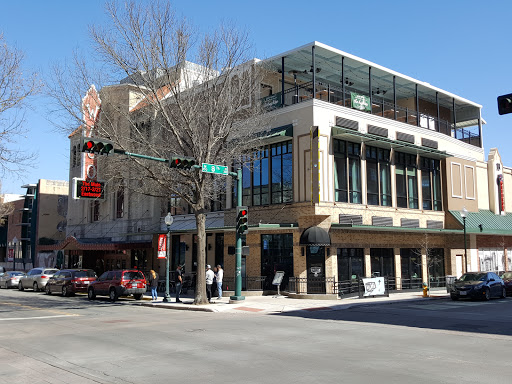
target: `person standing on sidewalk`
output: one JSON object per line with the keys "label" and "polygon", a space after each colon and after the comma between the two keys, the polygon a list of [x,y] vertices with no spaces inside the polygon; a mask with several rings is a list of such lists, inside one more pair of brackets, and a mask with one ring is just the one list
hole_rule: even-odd
{"label": "person standing on sidewalk", "polygon": [[158,285],[158,281],[159,277],[157,273],[153,270],[151,270],[150,273],[149,280],[149,284],[151,288],[152,300],[155,301],[157,300],[158,296],[157,291]]}
{"label": "person standing on sidewalk", "polygon": [[222,297],[222,286],[223,274],[223,270],[220,264],[217,266],[216,280],[218,297],[216,297],[220,300]]}
{"label": "person standing on sidewalk", "polygon": [[183,279],[182,274],[182,266],[180,265],[178,265],[176,271],[175,283],[176,287],[176,303],[181,303],[180,297],[182,286]]}
{"label": "person standing on sidewalk", "polygon": [[212,292],[212,287],[214,276],[215,276],[213,271],[211,270],[211,266],[207,264],[206,269],[207,269],[206,274],[206,290],[208,301],[209,302],[211,302]]}

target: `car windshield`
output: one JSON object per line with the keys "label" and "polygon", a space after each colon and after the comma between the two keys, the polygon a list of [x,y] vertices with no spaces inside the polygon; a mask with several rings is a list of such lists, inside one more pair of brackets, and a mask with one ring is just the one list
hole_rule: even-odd
{"label": "car windshield", "polygon": [[10,275],[13,276],[20,276],[25,274],[21,272],[20,272],[11,272]]}
{"label": "car windshield", "polygon": [[79,271],[76,271],[75,273],[75,277],[80,278],[92,277],[96,277],[96,275],[94,271],[90,270],[83,270]]}
{"label": "car windshield", "polygon": [[486,273],[468,273],[463,275],[462,275],[459,280],[460,281],[485,281],[486,279]]}
{"label": "car windshield", "polygon": [[140,271],[127,271],[129,272],[125,272],[123,276],[123,280],[129,280],[140,279],[144,279],[144,277]]}
{"label": "car windshield", "polygon": [[512,279],[512,272],[507,272],[503,273],[500,277],[503,279],[507,279],[505,280]]}

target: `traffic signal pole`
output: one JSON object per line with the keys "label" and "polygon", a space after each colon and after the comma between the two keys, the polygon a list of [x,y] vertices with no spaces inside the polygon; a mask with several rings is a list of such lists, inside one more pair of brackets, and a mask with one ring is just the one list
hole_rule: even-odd
{"label": "traffic signal pole", "polygon": [[[238,225],[237,224],[235,232],[236,236],[235,271],[235,294],[232,296],[230,296],[230,301],[240,301],[245,300],[245,297],[241,295],[242,287],[241,265],[242,247],[242,235],[238,229]],[[238,168],[236,174],[234,172],[230,172],[230,176],[236,177],[237,181],[237,205],[242,207],[242,172],[241,168]]]}

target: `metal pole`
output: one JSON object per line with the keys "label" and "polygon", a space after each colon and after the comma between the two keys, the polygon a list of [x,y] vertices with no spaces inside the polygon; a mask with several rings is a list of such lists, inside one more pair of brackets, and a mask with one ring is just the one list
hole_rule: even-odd
{"label": "metal pole", "polygon": [[467,218],[463,217],[464,236],[464,249],[465,265],[465,269],[466,273],[468,272],[468,268],[467,251],[466,234],[466,219]]}
{"label": "metal pole", "polygon": [[167,226],[168,231],[167,232],[166,256],[166,280],[165,295],[163,301],[164,302],[169,302],[170,300],[169,285],[170,262],[170,254],[169,250],[170,246],[170,226]]}
{"label": "metal pole", "polygon": [[[236,238],[236,251],[235,258],[236,256],[235,265],[235,295],[230,297],[230,301],[240,301],[245,300],[245,297],[241,295],[242,288],[241,265],[242,238],[239,232],[237,227],[235,232]],[[237,205],[242,207],[242,169],[238,167],[236,176],[237,180]]]}

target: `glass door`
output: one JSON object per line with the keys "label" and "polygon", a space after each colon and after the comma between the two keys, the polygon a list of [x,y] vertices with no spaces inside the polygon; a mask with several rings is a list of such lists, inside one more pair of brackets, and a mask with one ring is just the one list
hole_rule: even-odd
{"label": "glass door", "polygon": [[325,274],[325,248],[322,246],[306,246],[307,252],[306,258],[307,264],[307,293],[323,294],[326,293]]}

